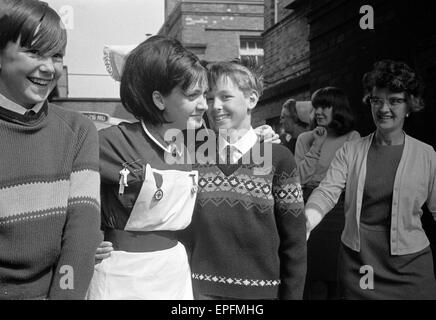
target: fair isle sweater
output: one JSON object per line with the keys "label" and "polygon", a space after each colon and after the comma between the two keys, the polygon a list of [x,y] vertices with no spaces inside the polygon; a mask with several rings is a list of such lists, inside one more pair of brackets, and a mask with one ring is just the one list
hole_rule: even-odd
{"label": "fair isle sweater", "polygon": [[99,230],[100,222],[98,155],[98,138],[96,129],[92,122],[81,115],[50,104],[46,103],[37,114],[28,116],[18,114],[0,107],[0,236],[0,299],[80,299],[84,298],[93,273],[95,251],[101,239]]}
{"label": "fair isle sweater", "polygon": [[279,145],[272,145],[272,170],[263,175],[256,175],[254,169],[260,165],[242,163],[241,159],[236,165],[206,164],[195,167],[199,170],[199,192],[191,226],[185,231],[189,252],[194,292],[199,294],[241,299],[302,299],[306,268],[306,232],[302,193],[297,170],[292,154],[286,147]]}

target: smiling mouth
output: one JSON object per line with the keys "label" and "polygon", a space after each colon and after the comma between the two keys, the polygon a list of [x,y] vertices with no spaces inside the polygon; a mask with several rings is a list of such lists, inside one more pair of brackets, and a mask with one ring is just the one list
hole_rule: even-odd
{"label": "smiling mouth", "polygon": [[28,80],[32,83],[39,86],[44,87],[46,87],[51,83],[52,79],[45,79],[32,77],[28,77]]}
{"label": "smiling mouth", "polygon": [[223,121],[225,119],[229,118],[229,115],[217,115],[219,116],[214,116],[214,121],[216,122]]}
{"label": "smiling mouth", "polygon": [[376,117],[380,120],[385,120],[394,119],[390,116],[378,116]]}

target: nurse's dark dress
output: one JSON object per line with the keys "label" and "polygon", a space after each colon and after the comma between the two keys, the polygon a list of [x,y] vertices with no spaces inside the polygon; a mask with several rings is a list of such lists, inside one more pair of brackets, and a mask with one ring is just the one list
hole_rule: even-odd
{"label": "nurse's dark dress", "polygon": [[[192,171],[192,164],[169,164],[166,156],[171,152],[151,135],[143,123],[138,122],[131,124],[124,123],[100,131],[100,164],[101,182],[102,228],[105,233],[105,239],[113,242],[114,249],[110,257],[95,266],[95,271],[88,293],[88,299],[155,299],[176,300],[193,299],[190,269],[185,248],[177,239],[176,232],[187,227],[190,223],[197,194],[194,187],[198,177],[198,171]],[[127,185],[120,189],[121,169],[128,168]]]}
{"label": "nurse's dark dress", "polygon": [[361,247],[359,253],[352,250],[341,243],[339,254],[338,272],[340,296],[345,299],[436,299],[436,283],[433,268],[432,252],[429,246],[418,252],[405,255],[390,255],[390,228],[393,187],[396,173],[402,154],[404,145],[387,146],[379,145],[373,143],[369,150],[367,158],[367,169],[360,220],[360,231]]}

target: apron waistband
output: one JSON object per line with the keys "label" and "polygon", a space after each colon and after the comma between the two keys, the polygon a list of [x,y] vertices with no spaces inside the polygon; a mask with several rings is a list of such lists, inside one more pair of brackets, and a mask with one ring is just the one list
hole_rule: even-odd
{"label": "apron waistband", "polygon": [[177,236],[175,231],[131,231],[110,229],[105,231],[105,241],[109,241],[112,242],[114,250],[132,252],[147,252],[163,250],[171,248],[178,244]]}

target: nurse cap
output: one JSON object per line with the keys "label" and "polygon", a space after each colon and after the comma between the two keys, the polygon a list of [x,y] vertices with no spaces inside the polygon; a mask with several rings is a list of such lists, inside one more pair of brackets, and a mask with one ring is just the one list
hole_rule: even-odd
{"label": "nurse cap", "polygon": [[128,55],[136,46],[132,45],[105,45],[103,49],[103,58],[106,69],[110,76],[116,81],[120,81],[125,60]]}

